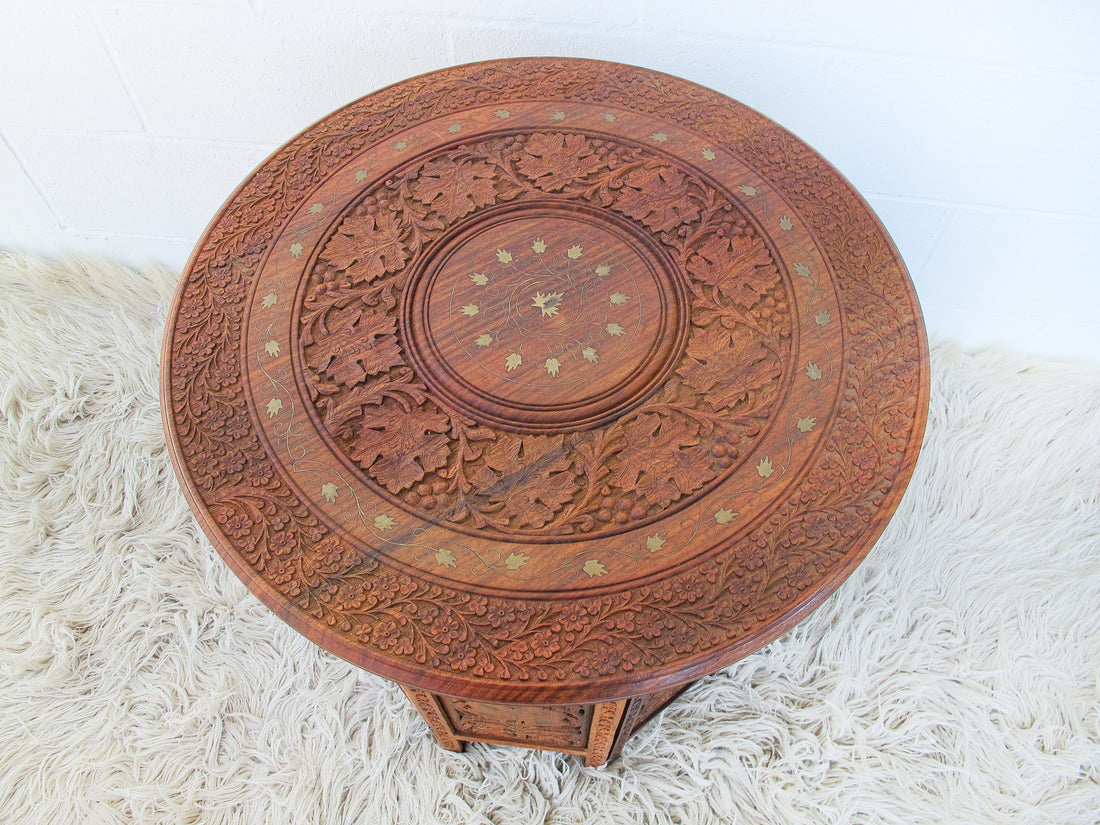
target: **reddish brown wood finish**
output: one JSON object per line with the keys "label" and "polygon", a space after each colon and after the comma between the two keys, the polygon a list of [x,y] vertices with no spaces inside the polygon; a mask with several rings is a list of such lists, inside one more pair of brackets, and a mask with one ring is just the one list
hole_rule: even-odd
{"label": "reddish brown wood finish", "polygon": [[163,412],[174,464],[195,514],[227,563],[265,603],[308,638],[363,667],[399,681],[448,748],[467,740],[520,742],[603,759],[685,684],[762,646],[812,611],[862,560],[896,508],[919,452],[928,402],[927,348],[917,299],[897,252],[867,205],[833,168],[784,129],[731,99],[679,79],[613,63],[539,58],[456,67],[396,84],[337,111],[277,151],[229,199],[195,250],[178,291],[163,350]]}

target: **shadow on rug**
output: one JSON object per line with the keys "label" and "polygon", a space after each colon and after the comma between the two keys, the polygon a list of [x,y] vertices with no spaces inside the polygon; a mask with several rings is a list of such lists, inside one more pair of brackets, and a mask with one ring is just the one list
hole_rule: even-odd
{"label": "shadow on rug", "polygon": [[621,760],[597,770],[560,755],[483,745],[461,756],[440,751],[396,687],[319,650],[270,615],[225,567],[193,522],[169,465],[158,409],[158,360],[164,319],[177,274],[166,270],[137,272],[87,258],[56,262],[8,254],[0,265],[0,820],[24,823],[594,823],[1098,822],[1100,789],[1100,368],[1035,361],[999,352],[967,356],[946,342],[933,346],[932,400],[925,449],[898,515],[863,565],[820,610],[783,638],[697,685],[629,742]]}

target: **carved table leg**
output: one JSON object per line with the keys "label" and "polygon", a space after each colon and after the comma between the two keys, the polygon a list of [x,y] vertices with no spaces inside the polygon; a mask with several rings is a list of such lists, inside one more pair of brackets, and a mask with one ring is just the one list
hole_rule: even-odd
{"label": "carved table leg", "polygon": [[437,698],[429,692],[399,685],[406,696],[418,711],[434,734],[441,747],[449,751],[460,752],[464,751],[464,743],[457,738],[453,729]]}
{"label": "carved table leg", "polygon": [[599,703],[595,705],[585,757],[585,765],[590,766],[601,766],[607,762],[616,739],[622,718],[627,705],[627,700]]}

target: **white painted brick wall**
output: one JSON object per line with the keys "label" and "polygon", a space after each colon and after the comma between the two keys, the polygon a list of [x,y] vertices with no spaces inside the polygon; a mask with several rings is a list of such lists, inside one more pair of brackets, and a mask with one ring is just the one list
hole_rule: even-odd
{"label": "white painted brick wall", "polygon": [[274,148],[330,111],[383,85],[442,66],[497,57],[546,54],[612,59],[676,74],[726,93],[769,115],[819,150],[864,193],[893,235],[914,277],[930,330],[975,348],[998,343],[1040,355],[1100,361],[1100,284],[1093,253],[1100,230],[1100,3],[1095,0],[930,0],[920,3],[874,0],[680,0],[524,0],[380,1],[301,0],[0,0],[0,247],[43,252],[88,251],[135,263],[152,257],[180,268],[208,220],[245,175]]}

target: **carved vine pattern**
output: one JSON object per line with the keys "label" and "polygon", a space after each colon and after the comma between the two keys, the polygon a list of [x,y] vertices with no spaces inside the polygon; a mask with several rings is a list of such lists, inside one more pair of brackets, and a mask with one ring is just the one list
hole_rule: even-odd
{"label": "carved vine pattern", "polygon": [[[666,161],[636,147],[557,131],[504,136],[446,151],[391,177],[368,192],[326,239],[304,293],[300,334],[307,385],[322,421],[341,449],[371,479],[427,519],[441,519],[487,532],[572,536],[664,514],[727,471],[750,444],[774,405],[791,338],[786,290],[766,245],[729,199]],[[691,276],[693,326],[685,358],[672,376],[650,399],[606,428],[563,435],[520,436],[488,428],[438,405],[404,362],[397,324],[400,296],[419,257],[459,220],[473,218],[483,207],[551,196],[610,209],[638,222],[659,241]]]}
{"label": "carved vine pattern", "polygon": [[[620,676],[715,650],[756,631],[843,559],[850,542],[861,535],[893,486],[908,449],[921,380],[919,330],[891,248],[852,191],[824,161],[785,131],[724,97],[689,83],[623,67],[535,60],[463,69],[414,80],[351,105],[286,146],[243,187],[206,237],[184,284],[171,343],[170,402],[176,437],[196,490],[230,547],[300,612],[341,633],[380,660],[406,660],[441,671],[480,676],[491,682],[567,682],[579,678]],[[811,215],[812,227],[836,271],[847,332],[842,397],[837,422],[815,463],[765,525],[725,551],[661,582],[614,593],[560,601],[473,595],[425,578],[411,579],[347,546],[326,529],[275,473],[249,420],[239,414],[243,394],[237,342],[246,293],[274,233],[316,185],[358,150],[420,120],[511,96],[589,101],[656,114],[702,133],[748,162],[783,191],[801,215]],[[458,441],[469,450],[476,441],[469,432]]]}

